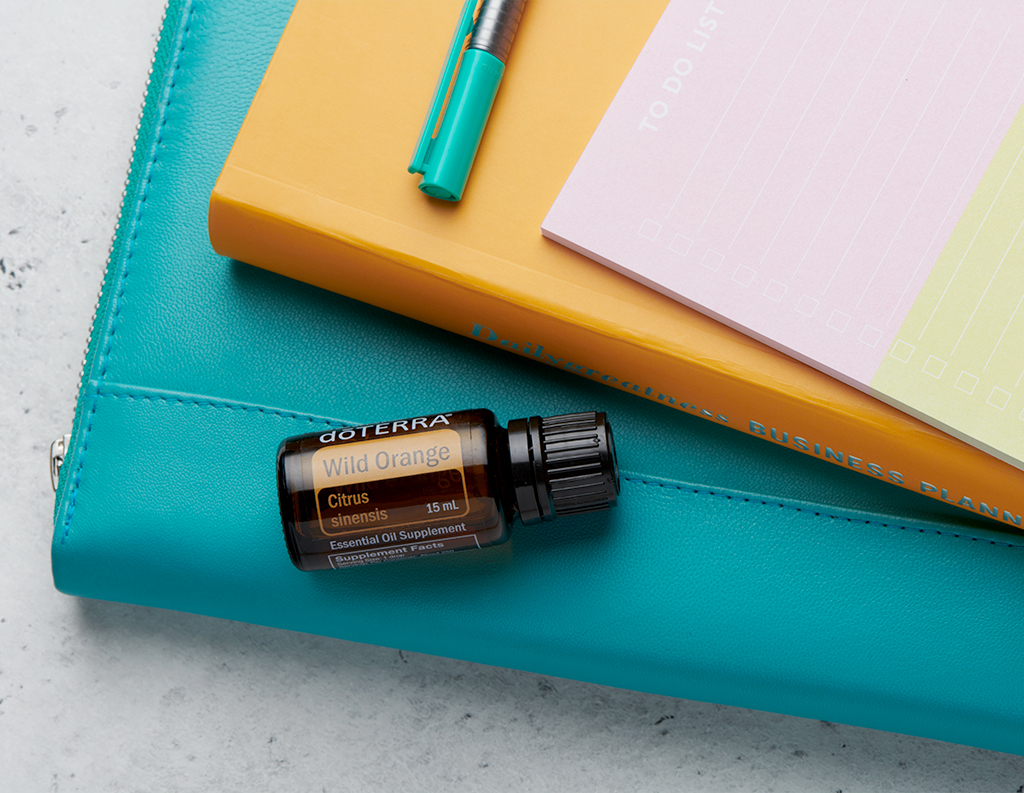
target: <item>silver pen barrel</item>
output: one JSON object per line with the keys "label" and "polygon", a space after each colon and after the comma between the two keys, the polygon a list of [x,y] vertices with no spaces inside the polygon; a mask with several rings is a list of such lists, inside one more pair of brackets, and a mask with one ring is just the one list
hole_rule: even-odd
{"label": "silver pen barrel", "polygon": [[468,47],[483,50],[493,55],[503,63],[507,61],[511,46],[523,12],[526,0],[484,0],[477,19]]}

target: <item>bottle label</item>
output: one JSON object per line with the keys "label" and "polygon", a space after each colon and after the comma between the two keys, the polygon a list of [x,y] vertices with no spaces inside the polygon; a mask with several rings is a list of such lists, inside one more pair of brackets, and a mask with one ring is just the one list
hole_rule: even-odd
{"label": "bottle label", "polygon": [[[325,537],[373,532],[374,537],[362,537],[359,546],[428,539],[437,542],[463,532],[457,519],[469,513],[469,503],[463,473],[463,458],[459,432],[449,429],[324,446],[312,455],[312,475],[320,528]],[[379,529],[396,529],[413,525],[444,522],[449,526],[436,526],[415,531],[402,530],[381,536],[373,531]]]}

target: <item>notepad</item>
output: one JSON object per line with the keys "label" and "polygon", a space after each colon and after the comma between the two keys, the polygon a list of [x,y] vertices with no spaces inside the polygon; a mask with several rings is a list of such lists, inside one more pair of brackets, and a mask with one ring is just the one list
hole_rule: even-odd
{"label": "notepad", "polygon": [[1024,6],[1012,3],[956,2],[744,2],[672,0],[542,224],[544,234],[1024,469],[1024,67]]}

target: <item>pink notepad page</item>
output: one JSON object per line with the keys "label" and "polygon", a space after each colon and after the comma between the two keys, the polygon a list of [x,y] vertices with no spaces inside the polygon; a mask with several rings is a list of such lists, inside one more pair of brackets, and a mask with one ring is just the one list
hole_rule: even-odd
{"label": "pink notepad page", "polygon": [[[755,3],[724,0],[672,0],[543,223],[543,234],[873,394],[872,380],[898,341],[902,327],[1024,103],[1024,3],[861,0],[775,0]],[[899,398],[889,400],[920,413]]]}

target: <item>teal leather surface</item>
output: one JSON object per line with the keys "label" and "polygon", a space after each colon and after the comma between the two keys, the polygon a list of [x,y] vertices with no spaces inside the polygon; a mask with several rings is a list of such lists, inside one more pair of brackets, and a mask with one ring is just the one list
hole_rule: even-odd
{"label": "teal leather surface", "polygon": [[[958,510],[540,364],[215,255],[207,242],[206,209],[210,191],[291,9],[287,0],[193,0],[169,8],[99,316],[96,320],[69,455],[62,470],[55,516],[53,569],[56,586],[69,594],[164,607],[625,687],[909,733],[1011,752],[1024,753],[1024,540]],[[274,476],[275,449],[282,438],[333,423],[363,423],[475,406],[492,408],[501,420],[587,409],[606,410],[615,430],[623,481],[617,510],[514,530],[511,544],[481,551],[324,573],[299,573],[288,559],[278,520]]]}

